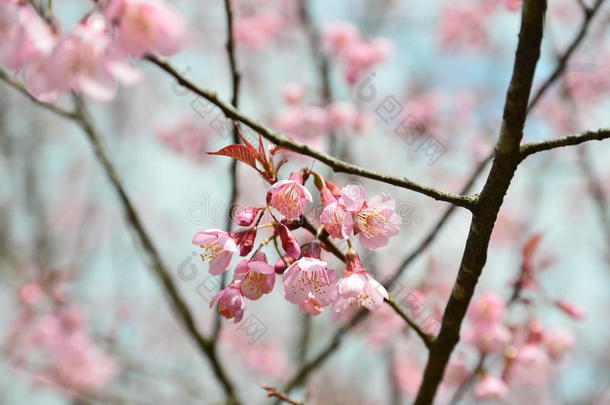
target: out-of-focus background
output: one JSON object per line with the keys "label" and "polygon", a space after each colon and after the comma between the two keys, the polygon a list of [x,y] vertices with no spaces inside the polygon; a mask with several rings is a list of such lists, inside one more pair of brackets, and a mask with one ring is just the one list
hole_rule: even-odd
{"label": "out-of-focus background", "polygon": [[[10,87],[0,84],[0,331],[0,404],[222,404],[223,394],[210,368],[175,317],[126,221],[118,198],[79,126],[40,108]],[[506,90],[512,70],[520,18],[519,1],[311,0],[234,0],[238,66],[242,76],[240,110],[289,136],[359,165],[458,193],[478,164],[492,151],[499,129]],[[573,346],[559,359],[550,359],[542,380],[530,386],[509,385],[508,403],[571,404],[609,404],[608,288],[610,284],[609,231],[604,225],[610,188],[609,144],[603,142],[537,154],[520,166],[499,216],[477,296],[491,292],[507,300],[522,263],[524,244],[542,234],[535,256],[539,269],[532,305],[510,308],[508,324],[520,325],[537,319],[544,331],[561,330],[573,337]],[[215,312],[208,305],[219,286],[217,278],[211,278],[190,240],[196,232],[210,228],[224,229],[230,195],[228,158],[203,154],[231,143],[230,131],[218,122],[219,110],[177,86],[172,78],[144,60],[137,63],[145,78],[140,84],[120,88],[116,97],[108,103],[88,102],[100,134],[122,183],[204,334],[211,332]],[[293,394],[314,404],[378,404],[409,403],[415,393],[426,357],[424,348],[392,312],[383,309],[346,336],[338,349]],[[218,353],[246,404],[270,403],[259,384],[281,387],[303,364],[326,346],[341,323],[329,311],[308,320],[276,290],[246,307],[257,323],[249,329],[224,320]],[[608,28],[610,5],[602,4],[586,35],[561,75],[529,115],[524,140],[537,141],[609,125],[610,63]],[[226,32],[224,2],[179,0],[172,3],[188,20],[189,43],[170,60],[185,77],[229,101],[231,83],[225,47]],[[331,173],[326,166],[307,157],[292,156],[288,169],[311,166],[340,184],[363,183],[370,194],[382,191],[395,197],[402,231],[384,250],[361,252],[379,280],[387,278],[436,223],[448,205],[387,184]],[[399,281],[400,291],[421,291],[426,309],[439,320],[458,268],[470,216],[459,208],[431,245],[410,264]],[[577,0],[550,1],[541,58],[536,74],[534,90],[547,78],[581,27],[582,13]],[[379,60],[362,72],[350,73],[348,64],[324,45],[325,34],[345,28],[345,22],[355,26],[363,40],[378,40]],[[264,202],[266,184],[249,167],[238,166],[239,205]],[[68,32],[92,7],[87,1],[57,0],[52,4],[63,31]],[[57,332],[57,302],[61,303],[61,320],[84,332],[64,346],[52,350],[44,343]],[[329,105],[321,99],[320,55],[328,61],[333,104]],[[478,354],[467,342],[457,347],[469,370],[475,369]],[[396,129],[405,120],[415,124],[423,138],[404,138]],[[569,316],[556,305],[557,299],[581,309],[585,316]],[[437,403],[449,403],[455,389],[448,385],[442,389]],[[488,363],[489,373],[501,374],[500,357]],[[312,47],[307,29],[317,31],[321,42]],[[301,2],[309,12],[309,27],[303,25]],[[461,403],[480,403],[469,390]],[[479,191],[484,172],[472,190]],[[67,96],[57,102],[71,105]],[[303,90],[303,100],[293,100]]]}

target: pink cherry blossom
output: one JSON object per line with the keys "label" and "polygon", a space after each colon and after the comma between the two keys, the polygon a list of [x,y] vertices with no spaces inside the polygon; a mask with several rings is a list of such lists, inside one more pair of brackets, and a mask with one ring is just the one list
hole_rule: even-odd
{"label": "pink cherry blossom", "polygon": [[116,39],[123,51],[136,57],[142,57],[149,53],[157,53],[166,56],[176,53],[184,45],[186,38],[186,23],[184,19],[170,4],[163,0],[112,0],[105,12],[107,18],[116,25]]}
{"label": "pink cherry blossom", "polygon": [[487,13],[483,11],[481,6],[475,5],[467,5],[459,3],[447,3],[442,10],[440,26],[441,40],[442,44],[446,47],[455,46],[467,46],[474,49],[480,49],[486,46],[488,42],[488,36],[485,24]]}
{"label": "pink cherry blossom", "polygon": [[336,279],[334,271],[327,268],[327,263],[316,258],[310,257],[303,257],[291,265],[285,272],[283,276],[284,291],[284,295],[287,300],[296,304],[303,304],[309,298],[315,298],[315,301],[309,301],[306,305],[315,307],[318,305],[324,307],[330,305],[335,297],[335,287]]}
{"label": "pink cherry blossom", "polygon": [[294,139],[298,141],[320,149],[323,144],[321,134],[327,133],[328,127],[328,119],[326,109],[317,106],[297,105],[288,105],[280,110],[274,117],[274,125],[282,132]]}
{"label": "pink cherry blossom", "polygon": [[344,54],[346,52],[350,45],[360,40],[360,35],[358,29],[353,25],[347,22],[339,21],[331,24],[327,27],[324,33],[324,39],[325,45],[328,50],[336,55]]}
{"label": "pink cherry blossom", "polygon": [[59,41],[50,56],[51,60],[47,66],[48,79],[51,87],[59,91],[73,90],[84,94],[98,101],[107,101],[113,98],[116,92],[115,78],[129,84],[138,80],[139,74],[123,62],[112,48],[111,42],[105,21],[101,15],[93,14],[79,24]]}
{"label": "pink cherry blossom", "polygon": [[271,195],[270,202],[271,206],[278,210],[282,215],[288,219],[294,219],[299,217],[304,211],[307,201],[312,202],[313,199],[309,191],[301,184],[297,181],[293,180],[280,180],[271,186],[268,191]]}
{"label": "pink cherry blossom", "polygon": [[237,246],[234,239],[226,232],[215,229],[211,229],[205,231],[199,232],[193,236],[193,244],[200,246],[205,251],[201,255],[202,260],[210,262],[209,273],[213,275],[217,275],[222,273],[226,270],[230,263],[233,253],[237,251]]}
{"label": "pink cherry blossom", "polygon": [[234,281],[227,287],[214,296],[210,304],[210,308],[213,307],[216,302],[218,302],[218,312],[227,319],[234,319],[235,324],[236,323],[240,322],[243,316],[245,306],[245,302],[241,290],[240,281]]}
{"label": "pink cherry blossom", "polygon": [[443,382],[450,384],[459,386],[464,383],[468,379],[471,374],[471,372],[468,366],[464,354],[458,354],[451,357],[446,370],[444,377]]}
{"label": "pink cherry blossom", "polygon": [[380,308],[384,300],[388,298],[388,294],[385,288],[372,277],[363,268],[359,256],[351,251],[346,255],[347,265],[344,275],[337,283],[337,290],[338,296],[335,302],[335,311],[340,312],[344,312],[348,307],[364,308],[374,311]]}
{"label": "pink cherry blossom", "polygon": [[353,43],[348,49],[344,57],[344,65],[345,63],[344,74],[346,79],[349,84],[353,85],[359,82],[362,77],[367,73],[376,65],[388,59],[391,55],[393,51],[393,46],[391,42],[382,38]]}
{"label": "pink cherry blossom", "polygon": [[270,10],[256,15],[240,17],[235,20],[234,27],[234,35],[237,42],[245,45],[252,50],[259,51],[265,48],[282,29],[282,17],[279,13]]}
{"label": "pink cherry blossom", "polygon": [[312,315],[318,315],[323,312],[324,307],[320,303],[311,292],[310,292],[305,300],[299,303],[298,302],[298,307],[301,312]]}
{"label": "pink cherry blossom", "polygon": [[411,356],[400,354],[395,357],[392,366],[392,376],[396,384],[401,391],[411,396],[415,395],[421,383],[423,370],[413,361]]}
{"label": "pink cherry blossom", "polygon": [[284,100],[287,104],[293,105],[298,104],[304,99],[306,92],[305,87],[298,83],[290,82],[292,83],[287,83],[284,87],[282,91],[282,96]]}
{"label": "pink cherry blossom", "polygon": [[549,355],[553,359],[558,359],[566,353],[570,351],[574,345],[575,339],[574,333],[570,330],[557,328],[549,331],[544,334],[544,344]]}
{"label": "pink cherry blossom", "polygon": [[400,229],[401,218],[395,212],[395,204],[393,199],[388,194],[380,193],[371,198],[362,209],[358,210],[354,215],[354,232],[359,234],[359,242],[364,246],[370,249],[378,249],[387,245],[389,238],[398,234]]}
{"label": "pink cherry blossom", "polygon": [[477,400],[481,401],[498,400],[506,398],[508,392],[508,388],[506,384],[501,380],[488,374],[487,374],[474,386],[474,395]]}
{"label": "pink cherry blossom", "polygon": [[43,293],[42,289],[40,285],[35,283],[31,283],[24,285],[21,289],[19,293],[19,298],[22,303],[27,306],[31,306],[37,303],[41,298]]}
{"label": "pink cherry blossom", "polygon": [[393,50],[393,44],[385,38],[361,39],[358,29],[351,24],[346,22],[337,22],[330,25],[326,30],[324,34],[324,40],[325,48],[334,56],[340,59],[344,66],[344,75],[348,83],[352,85],[356,84],[366,73],[376,65],[388,59]]}
{"label": "pink cherry blossom", "polygon": [[185,155],[194,162],[201,164],[207,160],[207,155],[204,153],[207,149],[207,145],[211,135],[210,130],[203,126],[197,126],[189,121],[183,121],[171,127],[162,129],[157,132],[157,138],[169,149],[181,155]]}
{"label": "pink cherry blossom", "polygon": [[519,386],[535,385],[542,384],[548,380],[551,374],[550,360],[547,353],[541,345],[535,344],[526,344],[518,348],[518,353],[512,366],[509,375],[510,383]]}
{"label": "pink cherry blossom", "polygon": [[10,69],[18,69],[23,67],[33,61],[46,56],[51,52],[56,40],[55,35],[47,24],[38,14],[28,2],[5,0],[0,3],[0,37],[3,39],[0,45],[0,61]]}
{"label": "pink cherry blossom", "polygon": [[235,223],[240,226],[244,226],[246,227],[252,225],[258,214],[261,208],[255,207],[245,207],[236,214],[235,219]]}
{"label": "pink cherry blossom", "polygon": [[502,321],[506,311],[506,306],[501,297],[491,293],[488,293],[477,299],[472,303],[468,313],[469,319],[476,324],[492,325]]}
{"label": "pink cherry blossom", "polygon": [[252,260],[244,260],[237,264],[235,271],[234,280],[240,280],[240,288],[243,295],[250,300],[258,300],[262,295],[270,293],[274,288],[276,274],[273,267],[267,263],[265,255],[259,252],[254,257]]}
{"label": "pink cherry blossom", "polygon": [[361,185],[355,184],[351,184],[342,188],[341,193],[341,200],[346,209],[350,211],[357,211],[361,209],[365,202],[366,198],[366,190]]}
{"label": "pink cherry blossom", "polygon": [[510,342],[512,336],[508,328],[501,324],[495,324],[491,325],[483,324],[468,330],[465,334],[465,340],[474,346],[478,350],[483,353],[501,353]]}
{"label": "pink cherry blossom", "polygon": [[332,131],[337,131],[344,132],[354,127],[357,114],[356,108],[350,103],[342,101],[335,101],[326,107],[328,116],[328,123]]}
{"label": "pink cherry blossom", "polygon": [[320,222],[324,224],[324,228],[329,234],[331,236],[338,239],[347,239],[353,230],[353,223],[352,214],[348,212],[343,204],[339,202],[332,202],[324,208],[320,217]]}

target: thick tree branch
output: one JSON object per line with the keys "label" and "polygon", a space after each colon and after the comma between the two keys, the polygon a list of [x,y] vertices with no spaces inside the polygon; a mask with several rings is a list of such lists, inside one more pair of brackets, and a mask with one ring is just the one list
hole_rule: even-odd
{"label": "thick tree branch", "polygon": [[479,204],[473,216],[458,274],[445,310],[439,334],[432,345],[429,354],[422,381],[414,405],[428,405],[432,404],[451,354],[459,339],[461,325],[479,277],[486,262],[489,242],[496,218],[513,176],[520,161],[520,143],[522,138],[530,91],[537,62],[539,58],[546,4],[545,0],[525,0],[523,4],[520,33],[513,72],[506,99],[501,130],[491,171],[480,195]]}
{"label": "thick tree branch", "polygon": [[567,146],[578,145],[585,142],[595,140],[599,141],[610,138],[610,128],[604,128],[602,129],[587,131],[582,133],[561,138],[538,142],[525,143],[521,145],[520,150],[521,158],[524,159],[530,155],[539,152]]}
{"label": "thick tree branch", "polygon": [[283,135],[275,132],[263,125],[251,119],[229,104],[223,101],[213,92],[202,89],[186,79],[167,62],[155,56],[148,56],[147,59],[175,78],[180,85],[200,96],[219,107],[225,116],[242,123],[259,133],[264,137],[275,144],[301,154],[309,156],[329,166],[336,172],[342,172],[368,178],[417,192],[428,196],[436,200],[448,202],[458,206],[473,210],[476,205],[477,198],[473,196],[466,196],[440,191],[433,188],[416,183],[404,177],[397,177],[379,173],[342,161],[331,156],[317,151],[304,144],[298,143]]}

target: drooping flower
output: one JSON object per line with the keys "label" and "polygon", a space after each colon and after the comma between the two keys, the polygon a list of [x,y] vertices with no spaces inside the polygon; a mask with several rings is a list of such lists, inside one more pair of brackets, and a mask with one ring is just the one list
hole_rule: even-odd
{"label": "drooping flower", "polygon": [[218,312],[227,319],[234,319],[235,324],[236,323],[240,322],[243,316],[245,306],[245,302],[240,287],[240,281],[234,281],[227,287],[214,296],[210,304],[210,309],[218,301]]}
{"label": "drooping flower", "polygon": [[284,216],[288,219],[294,219],[299,217],[304,211],[307,201],[311,202],[313,199],[310,193],[299,181],[291,179],[292,180],[282,180],[277,182],[270,187],[268,192],[271,194],[270,204]]}
{"label": "drooping flower", "polygon": [[298,307],[301,312],[306,313],[312,315],[318,315],[322,312],[324,308],[311,292],[305,300],[298,304]]}
{"label": "drooping flower", "polygon": [[210,262],[209,273],[213,275],[217,275],[222,273],[226,270],[230,263],[233,253],[237,251],[237,246],[234,240],[229,233],[215,229],[206,230],[198,233],[193,237],[193,244],[200,246],[205,251],[201,255],[202,260]]}
{"label": "drooping flower", "polygon": [[186,37],[186,21],[170,4],[163,0],[112,0],[106,10],[106,17],[116,25],[116,39],[123,51],[135,57],[141,57],[149,53],[157,53],[166,56],[176,53],[184,44]]}
{"label": "drooping flower", "polygon": [[235,268],[234,280],[240,280],[240,288],[243,295],[247,298],[253,300],[259,299],[262,295],[270,293],[273,289],[276,275],[273,266],[267,263],[266,255],[259,252],[254,256],[252,260],[242,260]]}
{"label": "drooping flower", "polygon": [[498,400],[503,399],[507,396],[508,388],[506,384],[501,380],[488,374],[487,374],[474,386],[474,395],[477,400],[485,401],[488,400]]}
{"label": "drooping flower", "polygon": [[301,249],[298,241],[291,232],[286,225],[280,223],[275,226],[276,231],[280,238],[281,244],[287,255],[295,259],[299,258],[301,254]]}
{"label": "drooping flower", "polygon": [[[291,265],[285,272],[283,276],[284,291],[284,295],[287,300],[295,304],[325,307],[332,303],[336,294],[336,277],[334,271],[327,268],[327,263],[317,258],[311,257],[303,257]],[[314,297],[315,301],[309,300]],[[305,303],[308,299],[309,303]]]}
{"label": "drooping flower", "polygon": [[348,252],[346,256],[347,266],[343,277],[337,283],[337,290],[338,296],[334,303],[336,312],[343,312],[351,307],[360,308],[366,308],[372,311],[379,309],[383,302],[388,296],[387,290],[371,276],[362,266],[362,264],[357,254],[353,252]]}

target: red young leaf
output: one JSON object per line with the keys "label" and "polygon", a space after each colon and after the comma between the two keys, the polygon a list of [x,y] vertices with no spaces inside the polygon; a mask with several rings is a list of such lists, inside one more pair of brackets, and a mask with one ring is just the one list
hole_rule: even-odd
{"label": "red young leaf", "polygon": [[218,155],[227,156],[238,160],[256,169],[256,160],[257,156],[256,154],[256,150],[252,151],[248,146],[244,145],[233,144],[225,147],[216,152],[207,152],[208,155]]}
{"label": "red young leaf", "polygon": [[262,139],[261,135],[259,133],[259,140],[258,155],[258,159],[261,163],[266,170],[268,167],[269,162],[267,161],[267,157]]}
{"label": "red young leaf", "polygon": [[527,241],[523,249],[523,257],[524,261],[528,262],[531,261],[532,257],[540,243],[543,236],[541,233],[536,233]]}

